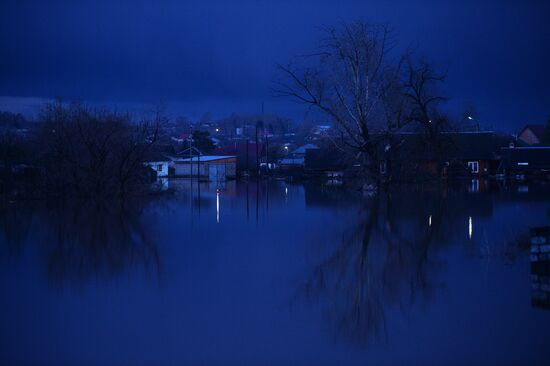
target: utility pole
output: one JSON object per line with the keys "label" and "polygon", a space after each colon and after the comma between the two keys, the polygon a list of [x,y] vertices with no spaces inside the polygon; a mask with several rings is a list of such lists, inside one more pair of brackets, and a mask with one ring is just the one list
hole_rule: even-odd
{"label": "utility pole", "polygon": [[[190,168],[189,177],[192,178],[193,173],[192,150],[192,143],[190,137],[188,141],[189,143],[189,158]],[[191,186],[192,184],[192,179],[191,181]]]}
{"label": "utility pole", "polygon": [[197,180],[200,181],[200,152],[197,148]]}
{"label": "utility pole", "polygon": [[259,177],[260,173],[259,152],[258,130],[259,124],[259,120],[256,124],[255,138],[256,146],[256,171]]}
{"label": "utility pole", "polygon": [[269,170],[269,157],[268,152],[269,154],[269,148],[268,135],[267,131],[264,131],[265,144],[266,154],[265,152],[266,162],[266,168],[268,172]]}
{"label": "utility pole", "polygon": [[247,179],[249,176],[249,139],[247,135],[246,137],[246,171]]}

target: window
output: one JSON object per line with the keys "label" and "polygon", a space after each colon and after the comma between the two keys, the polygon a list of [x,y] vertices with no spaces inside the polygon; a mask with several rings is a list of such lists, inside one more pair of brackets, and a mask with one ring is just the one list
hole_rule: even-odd
{"label": "window", "polygon": [[470,173],[479,173],[479,162],[477,161],[469,161],[468,164],[468,169]]}
{"label": "window", "polygon": [[163,170],[163,168],[162,164],[158,164],[157,167],[157,171],[159,171],[159,172]]}

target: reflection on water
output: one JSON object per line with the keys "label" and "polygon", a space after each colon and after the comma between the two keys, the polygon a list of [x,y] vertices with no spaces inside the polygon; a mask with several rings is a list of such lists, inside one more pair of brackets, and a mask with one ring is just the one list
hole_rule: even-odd
{"label": "reflection on water", "polygon": [[109,202],[72,201],[55,203],[50,202],[14,204],[9,204],[3,207],[0,218],[3,230],[0,234],[2,239],[3,257],[5,261],[16,260],[25,244],[32,245],[35,250],[40,253],[48,277],[52,284],[62,285],[67,281],[79,285],[87,282],[92,278],[106,278],[116,276],[136,265],[140,266],[154,274],[158,274],[161,269],[159,253],[149,225],[143,219],[143,202],[130,202],[123,205]]}
{"label": "reflection on water", "polygon": [[[189,180],[174,180],[167,182],[173,193],[119,205],[112,202],[45,202],[5,203],[0,210],[0,320],[5,325],[0,331],[0,358],[10,364],[133,363],[149,364],[184,363],[224,364],[291,363],[406,363],[411,360],[421,363],[518,363],[545,364],[549,357],[544,340],[549,334],[550,312],[545,311],[547,272],[539,272],[535,282],[529,254],[530,228],[550,226],[550,196],[547,187],[492,187],[486,182],[458,187],[406,187],[372,198],[336,185],[292,185],[282,181],[234,182],[213,185]],[[53,346],[45,346],[44,339],[49,339]]]}
{"label": "reflection on water", "polygon": [[438,270],[443,264],[433,255],[439,247],[447,243],[449,236],[444,234],[444,207],[434,207],[427,227],[424,220],[407,220],[405,212],[399,212],[400,207],[394,207],[389,197],[387,202],[374,198],[366,201],[358,210],[356,223],[343,233],[341,241],[335,249],[316,266],[304,289],[307,298],[317,300],[320,296],[328,300],[327,312],[336,329],[354,343],[366,344],[371,336],[386,332],[387,314],[387,306],[396,306],[406,312],[411,304],[419,299],[429,300],[438,286]]}

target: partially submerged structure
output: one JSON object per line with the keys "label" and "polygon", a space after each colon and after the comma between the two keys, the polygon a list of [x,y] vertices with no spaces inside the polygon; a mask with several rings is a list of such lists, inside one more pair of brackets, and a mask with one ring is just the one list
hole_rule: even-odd
{"label": "partially submerged structure", "polygon": [[381,147],[380,155],[383,156],[380,169],[382,174],[392,174],[397,178],[415,178],[439,176],[455,178],[466,177],[474,178],[495,175],[500,163],[499,149],[509,142],[510,137],[496,134],[491,131],[478,131],[474,132],[450,132],[438,134],[435,144],[426,134],[412,133],[402,133],[389,136],[387,143]]}
{"label": "partially submerged structure", "polygon": [[177,177],[187,177],[203,179],[211,181],[223,181],[236,178],[236,173],[237,157],[233,155],[197,155],[199,156],[187,157],[173,157],[172,161],[172,165],[174,169],[174,175]]}
{"label": "partially submerged structure", "polygon": [[321,149],[313,149],[307,150],[305,157],[305,170],[307,174],[314,176],[325,177],[331,179],[338,179],[343,177],[345,172],[353,167],[353,160],[346,154],[345,154],[340,150],[336,148],[325,148]]}
{"label": "partially submerged structure", "polygon": [[281,170],[292,171],[303,171],[305,164],[305,158],[308,152],[309,151],[318,150],[319,146],[312,144],[305,144],[292,151],[288,156],[284,158],[279,161],[279,166]]}
{"label": "partially submerged structure", "polygon": [[550,146],[533,146],[529,147],[512,147],[502,148],[502,158],[501,173],[505,175],[514,176],[519,176],[523,178],[526,176],[537,176],[546,178],[550,178]]}
{"label": "partially submerged structure", "polygon": [[175,155],[175,150],[173,146],[169,145],[153,145],[146,150],[143,162],[146,166],[150,167],[155,173],[157,178],[164,178],[169,176],[169,168],[172,161],[172,156]]}

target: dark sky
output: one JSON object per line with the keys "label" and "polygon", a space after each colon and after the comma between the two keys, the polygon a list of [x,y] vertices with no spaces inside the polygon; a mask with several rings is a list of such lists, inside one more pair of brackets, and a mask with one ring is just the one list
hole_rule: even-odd
{"label": "dark sky", "polygon": [[550,1],[525,0],[521,1],[498,0],[348,1],[295,0],[291,1],[118,1],[114,0],[50,1],[1,0],[0,8],[0,107],[16,109],[36,103],[37,98],[58,97],[125,106],[136,106],[164,101],[171,112],[196,117],[208,110],[218,117],[232,112],[245,113],[259,112],[262,99],[267,111],[300,118],[300,109],[295,105],[270,97],[269,86],[275,75],[274,64],[285,62],[293,56],[315,48],[320,26],[333,25],[341,21],[360,20],[392,23],[401,47],[415,46],[421,54],[449,72],[445,91],[451,100],[449,108],[457,111],[467,104],[476,105],[481,123],[490,128],[513,130],[526,123],[544,123],[550,112]]}

